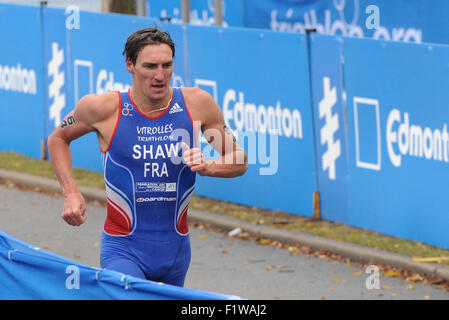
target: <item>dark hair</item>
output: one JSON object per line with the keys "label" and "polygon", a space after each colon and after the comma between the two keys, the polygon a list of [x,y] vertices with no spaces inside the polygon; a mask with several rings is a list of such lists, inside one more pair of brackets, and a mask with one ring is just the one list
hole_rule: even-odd
{"label": "dark hair", "polygon": [[175,45],[169,34],[166,32],[156,28],[145,28],[135,32],[128,37],[123,53],[126,57],[127,61],[129,59],[135,65],[139,52],[147,45],[166,44],[171,48],[172,52],[172,57],[176,56],[175,55]]}

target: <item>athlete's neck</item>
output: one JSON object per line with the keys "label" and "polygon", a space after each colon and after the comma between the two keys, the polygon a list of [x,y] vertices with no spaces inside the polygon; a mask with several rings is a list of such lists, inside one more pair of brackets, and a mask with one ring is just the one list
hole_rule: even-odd
{"label": "athlete's neck", "polygon": [[132,101],[133,101],[137,108],[139,108],[142,113],[148,114],[155,113],[163,111],[168,108],[169,104],[172,99],[173,92],[172,94],[173,89],[170,86],[164,97],[160,99],[152,99],[136,88],[132,87],[129,92]]}

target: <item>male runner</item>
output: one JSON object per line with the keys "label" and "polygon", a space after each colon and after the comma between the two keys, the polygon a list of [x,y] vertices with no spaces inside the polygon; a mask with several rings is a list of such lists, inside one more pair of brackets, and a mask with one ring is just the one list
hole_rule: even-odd
{"label": "male runner", "polygon": [[[60,127],[56,128],[48,140],[50,158],[62,189],[65,201],[61,216],[69,225],[78,226],[86,221],[85,202],[72,175],[70,142],[90,132],[96,132],[103,161],[107,200],[107,216],[102,234],[100,259],[101,267],[152,280],[179,286],[183,286],[190,260],[190,248],[189,231],[186,218],[189,203],[193,193],[196,174],[214,177],[234,177],[242,175],[247,170],[246,154],[236,143],[231,131],[225,125],[221,110],[209,94],[198,88],[170,88],[175,50],[173,41],[167,33],[155,28],[145,28],[129,36],[123,53],[126,57],[126,66],[132,77],[132,87],[126,92],[113,92],[100,95],[89,94],[83,97],[72,112],[67,115]],[[219,159],[205,160],[197,145],[197,136],[200,129],[208,141],[221,155]]]}

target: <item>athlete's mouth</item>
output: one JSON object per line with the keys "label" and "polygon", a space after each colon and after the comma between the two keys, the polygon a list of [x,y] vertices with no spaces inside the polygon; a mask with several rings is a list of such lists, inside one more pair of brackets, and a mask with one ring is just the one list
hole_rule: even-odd
{"label": "athlete's mouth", "polygon": [[166,86],[163,84],[152,84],[151,87],[157,89],[162,89]]}

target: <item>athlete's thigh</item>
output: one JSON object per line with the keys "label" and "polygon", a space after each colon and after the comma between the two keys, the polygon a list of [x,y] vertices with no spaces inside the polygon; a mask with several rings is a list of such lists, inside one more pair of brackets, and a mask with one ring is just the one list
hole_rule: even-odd
{"label": "athlete's thigh", "polygon": [[188,269],[190,264],[191,258],[191,253],[190,240],[188,236],[182,241],[182,243],[179,248],[175,259],[170,269],[160,280],[164,283],[183,287]]}
{"label": "athlete's thigh", "polygon": [[144,272],[140,268],[135,261],[125,257],[121,256],[111,257],[107,259],[103,259],[101,263],[101,267],[105,269],[119,272],[139,278],[146,279]]}
{"label": "athlete's thigh", "polygon": [[124,238],[116,238],[108,235],[102,232],[100,254],[100,267],[106,269],[120,272],[137,277],[145,279],[145,274],[139,266],[138,262],[130,251],[129,248],[128,240]]}

